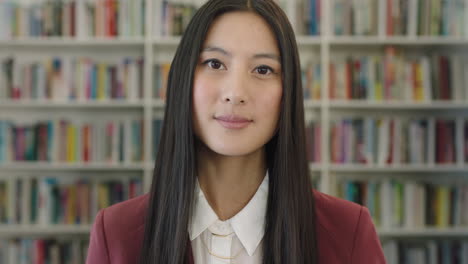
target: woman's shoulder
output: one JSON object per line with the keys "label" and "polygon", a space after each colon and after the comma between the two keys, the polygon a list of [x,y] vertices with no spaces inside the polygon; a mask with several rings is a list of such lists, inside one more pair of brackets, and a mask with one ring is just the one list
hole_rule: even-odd
{"label": "woman's shoulder", "polygon": [[86,263],[91,264],[98,263],[102,264],[115,263],[136,263],[139,255],[144,231],[144,223],[148,201],[148,195],[146,194],[116,204],[99,211],[95,219],[91,233],[87,259]]}
{"label": "woman's shoulder", "polygon": [[366,209],[358,204],[314,190],[315,205],[317,225],[326,230],[329,235],[338,236],[342,239],[344,234],[353,234],[360,219],[363,213],[366,214]]}
{"label": "woman's shoulder", "polygon": [[111,228],[115,227],[120,230],[129,230],[139,228],[144,225],[144,219],[145,221],[147,207],[149,196],[148,194],[144,194],[113,205],[102,210],[102,214],[105,215],[105,226]]}
{"label": "woman's shoulder", "polygon": [[316,225],[317,237],[321,259],[328,263],[385,263],[379,239],[377,234],[368,209],[358,204],[325,194],[318,191],[314,190],[316,217]]}

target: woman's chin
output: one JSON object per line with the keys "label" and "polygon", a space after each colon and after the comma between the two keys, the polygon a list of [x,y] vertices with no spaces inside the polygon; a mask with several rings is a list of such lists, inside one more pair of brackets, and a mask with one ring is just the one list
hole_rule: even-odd
{"label": "woman's chin", "polygon": [[251,154],[259,149],[257,148],[252,148],[252,146],[243,146],[240,144],[224,144],[220,146],[208,146],[209,149],[214,152],[220,155],[227,156],[245,156]]}

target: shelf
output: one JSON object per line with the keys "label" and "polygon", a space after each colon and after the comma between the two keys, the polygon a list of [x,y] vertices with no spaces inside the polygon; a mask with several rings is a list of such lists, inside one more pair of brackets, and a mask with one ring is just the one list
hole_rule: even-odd
{"label": "shelf", "polygon": [[69,163],[71,164],[62,163],[36,162],[13,162],[9,163],[0,163],[0,171],[8,170],[19,171],[31,170],[36,171],[141,171],[145,169],[145,165],[143,163],[135,164],[117,164],[95,163]]}
{"label": "shelf", "polygon": [[321,107],[321,102],[316,100],[311,100],[309,99],[304,101],[304,108],[310,109],[319,108]]}
{"label": "shelf", "polygon": [[71,37],[28,37],[24,38],[19,38],[8,40],[0,40],[0,47],[5,46],[25,46],[29,47],[34,46],[42,46],[46,47],[51,46],[142,46],[145,42],[143,37],[136,37],[132,38],[126,37],[118,38],[94,38],[80,39]]}
{"label": "shelf", "polygon": [[27,109],[36,108],[96,108],[127,108],[140,108],[144,107],[144,103],[140,100],[136,101],[116,100],[96,101],[74,101],[34,100],[26,100],[0,100],[0,108],[22,108],[20,109],[29,108]]}
{"label": "shelf", "polygon": [[152,105],[154,108],[163,109],[165,108],[165,100],[159,99],[153,99],[152,104]]}
{"label": "shelf", "polygon": [[[174,46],[178,45],[181,39],[181,36],[160,36],[158,37],[154,37],[152,41],[153,45],[166,46]],[[323,42],[323,38],[319,36],[314,36],[298,35],[296,38],[297,44],[303,46],[310,45],[314,46],[315,45],[319,45]]]}
{"label": "shelf", "polygon": [[313,172],[320,172],[322,168],[322,165],[319,163],[309,163],[309,169]]}
{"label": "shelf", "polygon": [[378,229],[378,235],[381,237],[399,237],[397,238],[406,237],[464,237],[464,238],[468,237],[468,227],[446,228],[435,228],[431,227],[429,228],[402,228],[382,229]]}
{"label": "shelf", "polygon": [[91,229],[91,225],[51,225],[47,226],[29,225],[10,225],[2,224],[0,227],[0,237],[9,236],[32,236],[55,235],[88,235]]}
{"label": "shelf", "polygon": [[349,164],[334,164],[330,166],[330,171],[335,172],[380,172],[384,173],[389,172],[443,172],[468,172],[468,165],[463,166],[459,166],[455,164],[451,165],[440,165],[440,164],[429,166],[431,165],[419,165],[403,164],[387,166],[377,165],[371,165]]}
{"label": "shelf", "polygon": [[[328,43],[331,45],[468,45],[468,39],[464,38],[448,37],[428,37],[420,36],[416,37],[398,36],[391,37],[381,36],[317,36],[297,35],[296,40],[299,46],[317,46],[323,43]],[[146,42],[145,37],[127,37],[105,38],[95,38],[51,37],[26,37],[4,40],[0,40],[0,46],[77,46],[143,46]],[[181,36],[154,36],[150,41],[153,45],[170,46],[177,46],[181,40]]]}
{"label": "shelf", "polygon": [[400,36],[389,37],[383,36],[331,36],[329,42],[332,45],[405,45],[409,46],[414,45],[420,46],[421,45],[468,45],[468,39],[464,38],[444,37],[434,37],[416,36],[418,37]]}
{"label": "shelf", "polygon": [[296,37],[297,44],[300,46],[313,46],[320,45],[324,40],[322,37],[318,36],[317,36],[298,35]]}
{"label": "shelf", "polygon": [[393,101],[380,101],[358,100],[330,100],[330,107],[336,109],[365,109],[372,110],[379,109],[402,110],[453,110],[468,109],[468,102],[452,101],[443,101],[421,102],[415,102]]}
{"label": "shelf", "polygon": [[158,37],[154,37],[152,41],[152,42],[154,45],[165,46],[177,46],[181,40],[181,36],[160,36]]}

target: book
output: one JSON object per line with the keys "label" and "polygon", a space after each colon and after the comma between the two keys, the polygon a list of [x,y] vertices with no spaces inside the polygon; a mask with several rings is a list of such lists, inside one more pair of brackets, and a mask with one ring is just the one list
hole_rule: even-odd
{"label": "book", "polygon": [[87,57],[52,56],[48,58],[42,58],[30,56],[26,58],[20,55],[13,55],[0,61],[1,66],[0,77],[5,85],[0,87],[0,99],[23,100],[79,101],[99,101],[118,100],[135,101],[143,98],[143,66],[144,60],[140,57],[129,57],[110,59],[103,59]]}
{"label": "book", "polygon": [[7,179],[8,178],[0,178],[0,225],[14,224],[43,226],[64,225],[88,225],[92,223],[99,210],[123,201],[143,194],[142,181],[140,177],[107,177],[101,178],[90,176],[68,177],[26,176]]}
{"label": "book", "polygon": [[55,264],[65,263],[74,264],[84,263],[86,259],[86,254],[84,254],[89,246],[89,241],[81,238],[64,238],[54,239],[48,238],[44,239],[38,238],[5,238],[0,241],[0,263],[35,263],[40,264],[44,263]]}
{"label": "book", "polygon": [[[377,118],[367,117],[357,117],[355,118],[344,118],[340,120],[333,120],[331,124],[331,133],[330,154],[331,162],[337,164],[351,164],[374,165],[380,166],[410,164],[419,165],[444,164],[457,164],[466,162],[467,136],[466,120],[462,119],[426,118],[386,117]],[[463,146],[460,141],[464,142]]]}
{"label": "book", "polygon": [[468,241],[464,239],[449,240],[447,239],[438,239],[418,240],[414,239],[404,240],[399,240],[391,239],[383,242],[382,246],[383,248],[384,254],[388,264],[458,264],[466,263],[468,260]]}
{"label": "book", "polygon": [[368,208],[374,223],[378,228],[387,229],[394,228],[415,229],[419,229],[427,227],[448,228],[453,227],[462,227],[468,225],[468,215],[461,208],[468,206],[468,184],[441,184],[428,181],[423,181],[392,179],[384,178],[386,179],[359,180],[361,179],[342,179],[338,185],[338,195],[345,199],[362,205]]}
{"label": "book", "polygon": [[435,53],[429,56],[415,56],[411,54],[406,55],[402,52],[391,47],[387,47],[385,53],[379,56],[374,55],[354,56],[333,56],[329,66],[329,93],[330,99],[341,100],[391,101],[414,102],[427,102],[445,100],[464,102],[468,100],[466,89],[466,80],[465,73],[468,66],[468,60],[462,55],[447,55]]}
{"label": "book", "polygon": [[83,8],[85,17],[81,34],[85,37],[121,38],[124,37],[143,37],[145,30],[145,16],[146,0],[134,0],[130,1],[126,0],[86,0],[79,3],[85,6]]}
{"label": "book", "polygon": [[66,119],[55,119],[24,123],[4,120],[0,121],[0,164],[19,161],[38,162],[55,162],[72,164],[77,163],[130,164],[143,162],[143,132],[143,121],[139,119],[120,119],[103,121],[74,121]]}
{"label": "book", "polygon": [[77,33],[76,24],[77,10],[77,3],[80,1],[70,0],[53,0],[49,1],[0,1],[0,23],[3,25],[0,28],[0,38],[5,40],[26,37],[76,37]]}

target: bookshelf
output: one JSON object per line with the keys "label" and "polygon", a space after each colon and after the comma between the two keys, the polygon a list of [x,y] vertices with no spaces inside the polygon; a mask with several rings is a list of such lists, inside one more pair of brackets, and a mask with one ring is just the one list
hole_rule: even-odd
{"label": "bookshelf", "polygon": [[[450,164],[433,162],[418,164],[403,162],[387,164],[332,163],[332,134],[333,122],[345,118],[375,118],[390,117],[406,119],[417,118],[445,118],[463,121],[467,119],[468,107],[468,80],[463,79],[458,89],[463,92],[463,97],[447,100],[427,98],[427,100],[343,99],[330,98],[331,76],[330,63],[352,56],[357,61],[366,56],[380,56],[383,61],[387,58],[400,60],[404,63],[426,56],[431,64],[433,55],[459,55],[463,62],[468,61],[468,27],[462,27],[468,23],[468,0],[447,1],[450,8],[440,8],[441,12],[418,14],[417,4],[421,4],[422,0],[407,0],[408,8],[393,1],[394,10],[407,10],[408,14],[389,18],[386,11],[390,0],[345,1],[341,0],[323,1],[279,0],[295,29],[303,68],[320,71],[308,85],[311,96],[304,101],[307,123],[313,120],[320,125],[320,139],[314,144],[320,154],[319,160],[309,163],[313,178],[318,180],[318,189],[328,194],[339,195],[338,187],[342,181],[358,176],[364,181],[396,177],[421,181],[436,181],[441,178],[450,181],[455,178],[462,184],[468,184],[468,165],[465,161],[465,155],[459,147],[464,145],[463,127],[458,124],[454,145],[458,146],[457,160]],[[64,117],[85,120],[89,117],[105,120],[125,116],[141,119],[143,124],[143,142],[153,142],[153,120],[162,117],[164,110],[164,100],[158,97],[161,78],[155,77],[155,65],[169,64],[181,37],[173,34],[188,21],[180,17],[169,23],[162,21],[163,9],[171,6],[175,10],[184,11],[188,14],[202,4],[204,0],[175,0],[165,7],[162,0],[142,0],[143,13],[139,21],[133,21],[133,31],[120,35],[111,26],[98,29],[100,34],[90,31],[89,16],[85,8],[86,4],[98,5],[113,2],[106,0],[75,1],[75,22],[68,25],[78,25],[75,29],[61,35],[33,36],[22,34],[5,36],[5,31],[0,30],[0,59],[10,55],[40,55],[44,58],[58,56],[84,57],[101,58],[142,58],[141,96],[137,96],[133,99],[82,100],[74,99],[49,100],[29,99],[13,100],[3,97],[0,87],[0,120],[11,119],[27,122],[52,117],[60,118]],[[0,174],[12,175],[39,175],[58,174],[62,177],[80,177],[74,175],[111,175],[117,173],[126,173],[142,178],[144,191],[149,190],[153,167],[153,148],[143,150],[141,161],[128,164],[111,164],[103,162],[80,163],[46,162],[14,162],[0,163]],[[395,241],[407,239],[432,239],[447,238],[464,241],[468,240],[468,226],[438,228],[428,227],[406,229],[401,227],[379,228],[379,236],[393,248]],[[1,225],[0,237],[44,236],[49,237],[76,235],[87,236],[90,226],[59,226],[55,225],[39,228],[32,226],[9,226]],[[453,23],[441,22],[445,16],[443,12],[455,12]],[[96,18],[118,27],[124,27],[122,21],[104,20]],[[312,3],[318,11],[310,16],[302,12],[311,10]],[[398,55],[386,57],[390,46]],[[443,6],[446,1],[434,0],[431,4]],[[305,20],[320,18],[318,22],[306,24]],[[342,28],[346,21],[357,28]],[[137,19],[129,13],[124,19]],[[468,73],[468,64],[464,63],[465,73]],[[336,20],[337,14],[342,14],[341,20]],[[74,1],[62,0],[68,4]],[[137,5],[131,10],[139,10]],[[355,12],[354,17],[348,12]]]}

